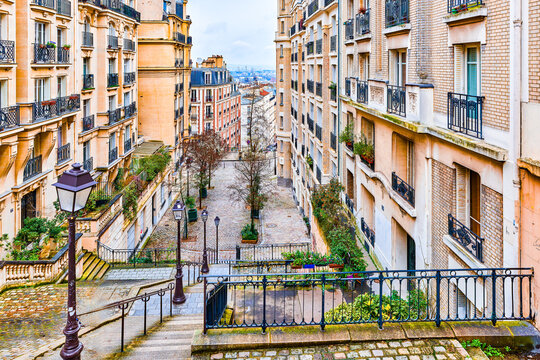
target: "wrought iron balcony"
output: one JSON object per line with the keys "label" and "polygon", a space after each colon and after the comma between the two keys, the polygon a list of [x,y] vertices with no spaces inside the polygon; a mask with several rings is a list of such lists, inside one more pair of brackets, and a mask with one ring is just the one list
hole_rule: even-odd
{"label": "wrought iron balcony", "polygon": [[357,80],[357,102],[367,104],[368,100],[368,85],[367,81],[365,81]]}
{"label": "wrought iron balcony", "polygon": [[57,150],[57,164],[61,164],[65,162],[70,159],[70,143],[68,143],[64,145],[59,147]]}
{"label": "wrought iron balcony", "polygon": [[119,85],[119,78],[118,73],[109,73],[107,76],[107,87],[109,88],[114,87],[118,87]]}
{"label": "wrought iron balcony", "polygon": [[403,86],[387,85],[387,113],[394,114],[405,117],[406,115],[406,101],[405,103],[406,88]]}
{"label": "wrought iron balcony", "polygon": [[345,81],[345,92],[346,96],[350,97],[351,95],[351,80],[350,78],[346,78]]}
{"label": "wrought iron balcony", "polygon": [[118,38],[117,36],[109,35],[108,36],[108,49],[110,49],[114,50],[119,49]]}
{"label": "wrought iron balcony", "polygon": [[314,52],[314,43],[315,42],[311,41],[307,43],[306,46],[307,55],[312,55]]}
{"label": "wrought iron balcony", "polygon": [[136,113],[137,111],[136,102],[132,102],[132,103],[124,107],[124,117],[127,118],[133,117]]}
{"label": "wrought iron balcony", "polygon": [[0,109],[0,132],[16,127],[20,125],[20,109],[18,104],[14,106],[6,107]]}
{"label": "wrought iron balcony", "polygon": [[317,82],[316,85],[316,95],[322,97],[322,84],[321,82]]}
{"label": "wrought iron balcony", "polygon": [[70,63],[70,49],[68,48],[59,47],[57,50],[57,63],[66,64]]}
{"label": "wrought iron balcony", "polygon": [[317,41],[316,39],[316,54],[322,54],[323,42],[323,40],[322,39],[318,39]]}
{"label": "wrought iron balcony", "polygon": [[93,47],[94,45],[94,40],[93,33],[84,31],[82,33],[82,46],[85,47]]}
{"label": "wrought iron balcony", "polygon": [[375,232],[371,229],[369,227],[365,221],[364,218],[361,218],[361,229],[364,234],[367,238],[370,244],[373,246],[375,245]]}
{"label": "wrought iron balcony", "polygon": [[315,12],[319,10],[319,0],[312,0],[310,4],[308,6],[308,13],[307,17],[308,17],[312,16]]}
{"label": "wrought iron balcony", "polygon": [[136,50],[135,43],[134,41],[130,39],[124,38],[123,41],[123,51],[129,51],[133,52]]}
{"label": "wrought iron balcony", "polygon": [[322,142],[322,127],[318,124],[316,124],[315,127],[316,132],[315,132],[317,139],[321,140]]}
{"label": "wrought iron balcony", "polygon": [[15,43],[14,41],[4,40],[0,40],[0,63],[13,63],[15,60]]}
{"label": "wrought iron balcony", "polygon": [[93,170],[93,157],[90,157],[90,158],[83,160],[83,164],[82,164],[84,169],[89,172]]}
{"label": "wrought iron balcony", "polygon": [[175,32],[173,36],[174,36],[174,40],[177,42],[184,43],[186,42],[186,38],[185,35],[179,32]]}
{"label": "wrought iron balcony", "polygon": [[413,187],[407,183],[393,172],[392,173],[392,189],[395,191],[410,204],[414,207],[415,205],[415,191]]}
{"label": "wrought iron balcony", "polygon": [[360,13],[356,15],[355,19],[356,35],[359,36],[364,35],[370,33],[370,10],[366,9],[365,13]]}
{"label": "wrought iron balcony", "polygon": [[310,93],[314,93],[314,84],[313,80],[307,80],[307,89]]}
{"label": "wrought iron balcony", "polygon": [[56,10],[54,0],[32,0],[31,4],[40,6],[55,10]]}
{"label": "wrought iron balcony", "polygon": [[94,89],[94,75],[92,74],[84,74],[83,77],[83,90],[87,90]]}
{"label": "wrought iron balcony", "polygon": [[481,262],[483,262],[483,243],[484,239],[480,237],[459,221],[450,214],[448,216],[448,229],[449,235],[467,250],[471,254],[477,258]]}
{"label": "wrought iron balcony", "polygon": [[353,19],[350,19],[345,22],[345,41],[352,40],[354,39],[354,24]]}
{"label": "wrought iron balcony", "polygon": [[325,0],[324,2],[324,6],[326,7],[335,2],[335,0]]}
{"label": "wrought iron balcony", "polygon": [[212,112],[208,113],[205,114],[205,119],[213,119],[214,113]]}
{"label": "wrought iron balcony", "polygon": [[289,36],[293,36],[296,32],[297,24],[293,24],[295,25],[291,26],[289,34]]}
{"label": "wrought iron balcony", "polygon": [[447,0],[447,7],[448,13],[457,13],[468,10],[468,9],[479,6],[484,5],[484,4],[483,0]]}
{"label": "wrought iron balcony", "polygon": [[337,49],[337,35],[334,35],[330,37],[330,50],[331,52],[335,52]]}
{"label": "wrought iron balcony", "polygon": [[111,150],[109,150],[109,165],[118,159],[118,148],[116,147]]}
{"label": "wrought iron balcony", "polygon": [[409,0],[386,0],[385,6],[385,10],[386,28],[407,23],[410,21],[409,16]]}
{"label": "wrought iron balcony", "polygon": [[108,113],[109,125],[112,125],[117,122],[121,120],[121,108],[118,108],[114,110],[109,110]]}
{"label": "wrought iron balcony", "polygon": [[482,129],[482,119],[484,96],[477,96],[453,93],[448,93],[448,98],[447,121],[449,129],[471,136],[481,139],[483,138]]}
{"label": "wrought iron balcony", "polygon": [[95,116],[93,115],[88,115],[90,116],[83,117],[82,121],[83,123],[83,131],[88,131],[94,128],[95,126]]}
{"label": "wrought iron balcony", "polygon": [[56,48],[52,46],[48,46],[45,44],[39,44],[35,43],[33,47],[34,47],[34,56],[33,60],[35,64],[51,64],[55,63],[56,59],[55,58]]}
{"label": "wrought iron balcony", "polygon": [[71,17],[71,1],[65,0],[56,0],[57,2],[57,12],[61,15],[67,16]]}
{"label": "wrought iron balcony", "polygon": [[128,72],[124,73],[124,85],[130,85],[135,83],[136,79],[136,73],[134,72]]}
{"label": "wrought iron balcony", "polygon": [[132,142],[131,138],[129,138],[124,141],[124,155],[132,149]]}
{"label": "wrought iron balcony", "polygon": [[346,193],[345,195],[345,204],[351,213],[354,214],[354,202]]}
{"label": "wrought iron balcony", "polygon": [[74,112],[80,110],[80,94],[75,94],[69,96],[61,97],[54,99],[37,102],[33,103],[33,122],[48,120],[60,116]]}
{"label": "wrought iron balcony", "polygon": [[188,36],[187,39],[187,43],[188,45],[192,45],[192,36]]}
{"label": "wrought iron balcony", "polygon": [[307,120],[309,131],[311,131],[313,134],[314,128],[314,122],[311,118],[309,114],[307,116]]}
{"label": "wrought iron balcony", "polygon": [[38,156],[29,159],[25,166],[23,173],[23,181],[26,181],[38,175],[42,172],[42,155],[38,155]]}
{"label": "wrought iron balcony", "polygon": [[140,22],[140,12],[118,0],[79,0],[79,2],[84,3],[88,3],[105,9],[109,9],[116,12],[126,16],[136,21],[136,22]]}
{"label": "wrought iron balcony", "polygon": [[330,143],[331,147],[333,150],[337,150],[337,136],[332,131],[330,134]]}

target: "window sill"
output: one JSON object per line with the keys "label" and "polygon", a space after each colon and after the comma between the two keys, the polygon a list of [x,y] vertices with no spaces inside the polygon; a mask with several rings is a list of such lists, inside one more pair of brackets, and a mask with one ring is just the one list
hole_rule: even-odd
{"label": "window sill", "polygon": [[398,35],[403,33],[408,32],[412,29],[412,25],[410,23],[406,23],[406,24],[397,25],[387,28],[385,28],[382,32],[384,35],[389,36]]}
{"label": "window sill", "polygon": [[475,9],[465,11],[461,13],[455,14],[450,14],[444,17],[443,18],[443,22],[450,26],[454,26],[471,23],[472,22],[477,22],[482,21],[488,16],[487,7],[483,6],[484,7],[479,7]]}
{"label": "window sill", "polygon": [[449,235],[443,235],[443,241],[446,246],[465,263],[471,268],[487,268],[484,264],[477,259],[460,245]]}

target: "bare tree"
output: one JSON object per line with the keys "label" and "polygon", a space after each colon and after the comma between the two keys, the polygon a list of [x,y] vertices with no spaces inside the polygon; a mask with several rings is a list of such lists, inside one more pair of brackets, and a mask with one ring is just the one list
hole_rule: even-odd
{"label": "bare tree", "polygon": [[249,143],[248,145],[249,151],[253,152],[265,150],[270,144],[274,141],[267,136],[271,133],[271,128],[272,124],[270,119],[267,118],[265,109],[259,93],[260,89],[254,86],[249,94],[244,97],[250,100],[248,107],[247,134]]}

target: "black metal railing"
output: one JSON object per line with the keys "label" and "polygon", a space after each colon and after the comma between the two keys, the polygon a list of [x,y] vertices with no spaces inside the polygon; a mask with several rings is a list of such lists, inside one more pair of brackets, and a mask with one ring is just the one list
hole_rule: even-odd
{"label": "black metal railing", "polygon": [[118,159],[118,147],[112,148],[114,149],[109,150],[109,165]]}
{"label": "black metal railing", "polygon": [[447,9],[448,13],[457,13],[468,10],[468,9],[479,6],[484,5],[484,4],[483,0],[448,0],[447,3]]}
{"label": "black metal railing", "polygon": [[314,93],[314,81],[312,80],[307,80],[307,89],[310,93]]}
{"label": "black metal railing", "polygon": [[63,64],[67,64],[70,63],[70,50],[69,48],[59,47],[57,50],[57,63]]}
{"label": "black metal railing", "polygon": [[346,96],[350,97],[351,95],[351,80],[350,78],[346,78],[345,81],[345,92]]}
{"label": "black metal railing", "polygon": [[307,252],[311,250],[311,243],[307,242],[297,242],[299,243],[276,244],[245,245],[236,245],[236,255],[235,259],[239,261],[283,260],[282,253],[286,252],[291,253],[297,251]]}
{"label": "black metal railing", "polygon": [[107,74],[107,86],[108,88],[115,87],[119,86],[119,78],[118,73],[111,73]]}
{"label": "black metal railing", "polygon": [[310,4],[308,6],[308,13],[307,17],[308,17],[312,16],[315,12],[319,10],[319,0],[312,0]]}
{"label": "black metal railing", "polygon": [[117,108],[117,109],[108,111],[108,115],[109,125],[112,125],[117,122],[121,120],[122,116],[121,115],[121,108]]}
{"label": "black metal railing", "polygon": [[324,5],[326,7],[335,2],[335,0],[325,0]]}
{"label": "black metal railing", "polygon": [[42,172],[42,155],[38,155],[38,156],[29,159],[26,164],[23,173],[23,181],[26,181],[34,177]]}
{"label": "black metal railing", "polygon": [[127,72],[125,73],[124,74],[124,84],[126,85],[130,85],[135,83],[136,79],[136,73],[134,72]]}
{"label": "black metal railing", "polygon": [[330,144],[332,149],[335,150],[337,149],[337,136],[332,131],[330,134]]}
{"label": "black metal railing", "polygon": [[337,35],[334,35],[330,37],[330,50],[331,52],[335,52],[337,49]]}
{"label": "black metal railing", "polygon": [[315,42],[311,41],[306,44],[306,49],[307,55],[312,55],[314,52],[314,43]]}
{"label": "black metal railing", "polygon": [[6,40],[0,40],[0,63],[13,63],[15,60],[15,43],[14,41]]}
{"label": "black metal railing", "polygon": [[395,191],[410,204],[414,207],[415,205],[415,192],[414,188],[398,176],[397,176],[395,172],[392,172],[392,189]]}
{"label": "black metal railing", "polygon": [[65,145],[58,147],[57,152],[57,164],[61,164],[70,159],[70,143],[65,144]]}
{"label": "black metal railing", "polygon": [[124,107],[124,116],[126,119],[131,117],[134,116],[137,111],[136,102],[132,102],[132,103]]}
{"label": "black metal railing", "polygon": [[405,103],[406,88],[403,86],[387,85],[387,112],[391,114],[395,114],[401,116],[406,116],[406,101]]}
{"label": "black metal railing", "polygon": [[134,52],[136,48],[135,46],[135,42],[134,41],[130,39],[124,38],[123,41],[123,50],[125,51],[129,51]]}
{"label": "black metal railing", "polygon": [[73,94],[71,95],[57,98],[57,110],[59,116],[75,112],[80,110],[80,94]]}
{"label": "black metal railing", "polygon": [[344,196],[345,200],[345,204],[349,211],[350,211],[353,215],[355,211],[354,206],[354,201],[347,195],[349,194],[345,194]]}
{"label": "black metal railing", "polygon": [[65,0],[56,0],[57,2],[57,8],[56,8],[58,13],[65,16],[71,16],[71,1]]}
{"label": "black metal railing", "polygon": [[33,61],[37,64],[50,64],[55,63],[56,59],[55,56],[56,48],[51,45],[47,46],[47,44],[33,44],[34,52],[34,56]]}
{"label": "black metal railing", "polygon": [[364,13],[360,13],[356,15],[355,19],[356,35],[359,36],[364,35],[370,33],[370,11],[371,10],[367,9]]}
{"label": "black metal railing", "polygon": [[407,23],[410,21],[409,16],[409,0],[386,0],[385,7],[385,16],[386,28]]}
{"label": "black metal railing", "polygon": [[69,96],[61,97],[54,99],[37,102],[33,103],[32,111],[33,115],[33,122],[51,119],[55,117],[61,116],[67,114],[80,110],[80,94],[75,94]]}
{"label": "black metal railing", "polygon": [[363,217],[361,219],[361,230],[366,237],[368,242],[373,246],[375,245],[375,232],[371,229],[370,228]]}
{"label": "black metal railing", "polygon": [[87,90],[94,89],[94,75],[92,74],[84,74],[83,77],[83,86],[82,90]]}
{"label": "black metal railing", "polygon": [[103,8],[112,10],[128,17],[140,23],[140,13],[133,8],[125,4],[119,0],[79,0],[79,2],[92,4]]}
{"label": "black metal railing", "polygon": [[316,138],[322,141],[322,127],[318,124],[316,124],[315,127],[315,132]]}
{"label": "black metal railing", "polygon": [[323,41],[322,39],[318,39],[317,41],[316,39],[316,54],[322,54],[323,45]]}
{"label": "black metal railing", "polygon": [[132,149],[132,142],[131,138],[129,138],[124,141],[124,154],[125,154]]}
{"label": "black metal railing", "polygon": [[88,131],[94,128],[95,126],[95,116],[93,115],[88,115],[90,116],[83,117],[82,121],[83,123],[83,131]]}
{"label": "black metal railing", "polygon": [[93,33],[84,31],[82,33],[82,46],[85,47],[93,47],[94,45],[94,40]]}
{"label": "black metal railing", "polygon": [[358,103],[362,103],[367,104],[368,102],[368,82],[366,81],[357,80],[357,92],[356,94]]}
{"label": "black metal railing", "polygon": [[83,161],[83,168],[87,171],[93,171],[93,157],[91,157],[84,160]]}
{"label": "black metal railing", "polygon": [[345,41],[352,40],[354,39],[354,24],[353,19],[350,19],[345,22]]}
{"label": "black metal railing", "polygon": [[108,49],[118,49],[119,47],[118,40],[118,36],[108,35]]}
{"label": "black metal railing", "polygon": [[483,138],[482,130],[482,119],[484,96],[477,96],[453,93],[448,93],[448,119],[447,123],[449,129],[481,139]]}
{"label": "black metal railing", "polygon": [[481,262],[483,262],[483,245],[484,239],[479,236],[458,220],[450,214],[448,216],[448,231],[450,236],[458,243],[465,248],[468,252],[474,256]]}
{"label": "black metal railing", "polygon": [[322,83],[320,82],[316,82],[315,85],[315,89],[316,91],[315,90],[316,95],[322,97]]}
{"label": "black metal railing", "polygon": [[54,0],[32,0],[31,4],[46,7],[55,10],[55,4]]}
{"label": "black metal railing", "polygon": [[18,126],[20,125],[20,109],[19,105],[13,105],[15,106],[5,107],[0,109],[0,131],[4,131]]}
{"label": "black metal railing", "polygon": [[309,114],[307,116],[308,129],[313,133],[314,129],[314,123],[313,118],[312,120]]}
{"label": "black metal railing", "polygon": [[[203,276],[204,288],[204,334],[208,329],[229,328],[262,328],[263,332],[272,327],[303,326],[319,326],[323,331],[327,325],[335,325],[371,323],[382,329],[385,323],[432,322],[437,326],[449,321],[489,321],[494,325],[503,320],[530,320],[534,318],[532,290],[533,268],[482,268],[478,269],[401,270],[350,272],[317,272],[266,274],[251,273]],[[232,307],[233,317],[228,321],[222,321],[223,309],[228,306]],[[459,291],[465,296],[470,305],[463,308],[457,305],[461,302]]]}

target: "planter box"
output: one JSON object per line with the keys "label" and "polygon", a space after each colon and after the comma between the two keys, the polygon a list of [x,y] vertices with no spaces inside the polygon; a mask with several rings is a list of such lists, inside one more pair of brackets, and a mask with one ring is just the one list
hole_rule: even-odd
{"label": "planter box", "polygon": [[332,264],[331,264],[328,266],[332,269],[343,269],[344,267],[344,265]]}
{"label": "planter box", "polygon": [[207,189],[205,188],[201,189],[200,189],[199,193],[200,197],[204,199],[205,198],[207,198]]}
{"label": "planter box", "polygon": [[300,265],[291,265],[291,269],[300,269],[303,267]]}
{"label": "planter box", "polygon": [[188,209],[188,221],[191,222],[197,221],[198,217],[197,209],[194,208],[190,209],[192,208]]}
{"label": "planter box", "polygon": [[258,240],[258,236],[257,239],[253,240],[249,240],[245,239],[247,240],[242,239],[241,242],[241,243],[248,244],[257,244]]}

